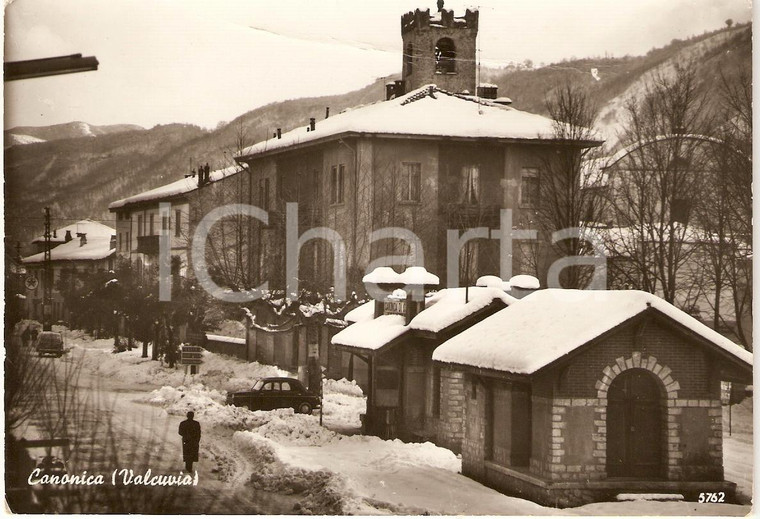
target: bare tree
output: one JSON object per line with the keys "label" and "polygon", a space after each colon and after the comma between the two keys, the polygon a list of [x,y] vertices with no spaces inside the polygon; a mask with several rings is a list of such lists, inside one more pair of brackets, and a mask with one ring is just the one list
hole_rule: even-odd
{"label": "bare tree", "polygon": [[[541,155],[539,176],[534,180],[523,177],[521,187],[521,198],[535,198],[532,211],[528,210],[522,217],[524,227],[536,229],[544,246],[537,242],[522,242],[520,246],[524,256],[537,275],[541,276],[547,264],[547,254],[557,257],[584,256],[594,255],[593,245],[585,238],[602,221],[607,200],[600,193],[600,176],[596,174],[598,157],[598,137],[594,129],[598,108],[586,90],[576,84],[566,83],[553,89],[546,100],[546,108],[553,122],[553,138],[557,143],[552,153]],[[582,288],[587,285],[594,270],[586,266],[570,266],[561,272],[560,281],[565,288]],[[578,229],[571,237],[557,241],[548,246],[552,233],[565,229]]]}
{"label": "bare tree", "polygon": [[[694,136],[710,135],[711,121],[707,96],[699,90],[694,66],[676,65],[672,74],[659,73],[648,82],[644,97],[628,99],[625,106],[626,122],[622,141],[629,149],[625,157],[609,170],[609,200],[616,225],[609,235],[609,246],[614,255],[625,258],[626,268],[618,270],[618,277],[626,280],[628,285],[658,294],[671,303],[676,303],[680,282],[684,281],[683,268],[692,258],[699,236],[690,222],[693,201],[700,199],[700,173],[709,169],[709,158],[702,148],[703,140]],[[687,310],[694,300],[677,302]]]}

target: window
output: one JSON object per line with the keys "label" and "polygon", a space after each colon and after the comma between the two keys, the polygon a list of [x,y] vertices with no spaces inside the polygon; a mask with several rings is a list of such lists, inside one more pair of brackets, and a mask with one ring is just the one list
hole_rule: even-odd
{"label": "window", "polygon": [[462,193],[462,203],[472,205],[477,205],[479,200],[479,166],[476,165],[463,166],[461,173]]}
{"label": "window", "polygon": [[403,162],[401,170],[401,180],[400,178],[401,188],[400,197],[402,201],[416,202],[420,201],[421,167],[420,163]]}
{"label": "window", "polygon": [[168,231],[170,228],[170,217],[168,216],[162,216],[162,231]]}
{"label": "window", "polygon": [[149,216],[149,236],[153,236],[154,234],[154,216],[155,216],[152,212]]}
{"label": "window", "polygon": [[181,221],[181,211],[176,209],[175,214],[175,236],[179,238],[181,231],[180,227]]}
{"label": "window", "polygon": [[260,208],[266,211],[269,210],[269,178],[263,178],[259,180],[259,204]]}
{"label": "window", "polygon": [[404,54],[404,65],[407,75],[412,74],[413,70],[413,43],[407,43],[406,50]]}
{"label": "window", "polygon": [[673,198],[671,205],[671,221],[680,223],[686,225],[688,222],[692,206],[692,200],[687,198]]}
{"label": "window", "polygon": [[137,233],[138,237],[142,236],[143,234],[143,217],[142,215],[138,215],[137,226]]}
{"label": "window", "polygon": [[289,382],[285,382],[285,381],[281,383],[281,387],[282,391],[291,391],[292,388],[291,387]]}
{"label": "window", "polygon": [[118,249],[121,253],[122,249],[122,234],[124,233],[118,233]]}
{"label": "window", "polygon": [[454,43],[450,38],[441,38],[436,44],[434,54],[436,66],[435,72],[438,74],[456,73],[456,51]]}
{"label": "window", "polygon": [[331,184],[330,204],[342,204],[344,201],[344,191],[345,169],[345,165],[341,164],[337,166],[332,166],[331,171],[331,176],[330,180]]}
{"label": "window", "polygon": [[536,207],[539,202],[539,172],[538,168],[522,168],[520,198],[520,205],[524,207]]}

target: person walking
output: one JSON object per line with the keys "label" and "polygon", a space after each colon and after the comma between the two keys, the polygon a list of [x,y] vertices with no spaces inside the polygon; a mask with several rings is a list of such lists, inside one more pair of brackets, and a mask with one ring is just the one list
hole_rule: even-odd
{"label": "person walking", "polygon": [[201,436],[201,428],[199,422],[194,420],[194,412],[190,410],[187,414],[187,420],[180,422],[178,432],[182,438],[183,452],[183,458],[187,472],[192,472],[192,466],[194,462],[198,462],[199,444]]}

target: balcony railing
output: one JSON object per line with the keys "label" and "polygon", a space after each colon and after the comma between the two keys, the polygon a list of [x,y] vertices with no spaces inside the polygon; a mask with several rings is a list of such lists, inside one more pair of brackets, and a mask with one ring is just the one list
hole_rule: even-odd
{"label": "balcony railing", "polygon": [[449,228],[455,228],[460,229],[478,227],[498,228],[500,225],[500,206],[496,205],[478,205],[456,204],[450,204],[446,208],[447,221]]}

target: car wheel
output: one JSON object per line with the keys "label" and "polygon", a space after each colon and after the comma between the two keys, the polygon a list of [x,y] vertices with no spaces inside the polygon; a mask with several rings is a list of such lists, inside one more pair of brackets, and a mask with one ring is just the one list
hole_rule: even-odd
{"label": "car wheel", "polygon": [[312,406],[308,403],[306,402],[302,402],[298,407],[298,412],[304,414],[311,414],[312,410]]}

